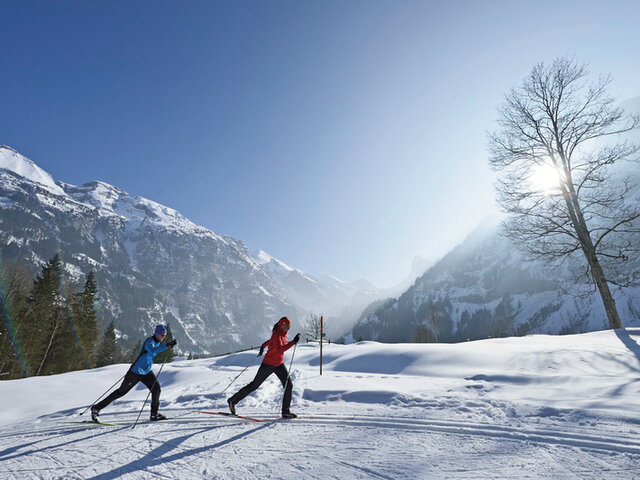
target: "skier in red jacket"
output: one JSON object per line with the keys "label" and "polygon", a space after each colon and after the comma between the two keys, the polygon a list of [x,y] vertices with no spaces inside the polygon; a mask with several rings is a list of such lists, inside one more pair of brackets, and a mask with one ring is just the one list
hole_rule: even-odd
{"label": "skier in red jacket", "polygon": [[265,347],[269,348],[258,371],[253,381],[248,384],[227,400],[231,413],[236,415],[235,405],[248,395],[257,389],[272,373],[276,374],[285,389],[282,406],[282,418],[298,418],[295,414],[290,412],[290,407],[292,391],[292,383],[284,363],[284,352],[299,342],[299,334],[297,334],[291,342],[287,342],[287,333],[290,327],[290,321],[287,317],[283,317],[274,325],[272,335],[270,339],[262,344],[258,356],[262,355]]}

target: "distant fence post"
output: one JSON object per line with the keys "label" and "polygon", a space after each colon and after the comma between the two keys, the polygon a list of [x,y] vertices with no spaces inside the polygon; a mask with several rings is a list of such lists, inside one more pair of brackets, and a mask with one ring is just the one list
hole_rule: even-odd
{"label": "distant fence post", "polygon": [[322,377],[322,359],[323,339],[324,334],[323,329],[323,317],[321,314],[320,323],[320,374]]}

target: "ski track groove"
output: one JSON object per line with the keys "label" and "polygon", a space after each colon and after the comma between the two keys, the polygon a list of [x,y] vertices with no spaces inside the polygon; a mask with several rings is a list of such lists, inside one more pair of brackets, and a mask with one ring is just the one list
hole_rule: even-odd
{"label": "ski track groove", "polygon": [[[286,422],[287,424],[296,425],[312,424],[319,425],[357,425],[367,427],[394,428],[401,427],[411,430],[426,430],[436,432],[485,436],[510,440],[533,441],[539,443],[554,444],[572,447],[611,451],[621,453],[640,454],[640,442],[600,436],[596,437],[585,434],[570,433],[545,429],[530,429],[524,430],[514,427],[464,422],[448,422],[424,419],[416,419],[405,417],[384,417],[369,415],[351,415],[347,416],[329,415],[318,415],[310,418],[303,417]],[[220,424],[213,419],[194,417],[178,423],[188,425],[193,420],[199,423],[205,421]],[[271,425],[283,423],[279,417],[268,424]],[[262,418],[272,418],[263,414]]]}
{"label": "ski track groove", "polygon": [[[254,431],[264,429],[266,426],[259,426],[251,432],[244,432],[242,433],[221,441],[214,445],[205,445],[203,436],[203,447],[199,448],[200,452],[195,453],[193,448],[183,446],[174,442],[168,442],[163,440],[152,438],[147,438],[147,442],[156,442],[162,445],[168,445],[179,453],[187,454],[205,460],[209,460],[211,457],[204,453],[207,450],[214,448],[219,448],[228,444],[230,444],[229,441],[236,437],[244,438]],[[165,457],[153,453],[152,449],[136,461],[140,462],[145,456],[149,456],[156,460],[165,460]],[[186,467],[185,462],[181,462],[182,468],[184,468],[197,477],[201,476],[202,472],[196,472],[192,469]],[[193,433],[190,437],[200,434],[212,430],[208,428],[196,427],[194,428],[200,431]],[[245,422],[239,422],[232,425],[241,425]],[[130,435],[125,436],[130,439],[135,438]],[[188,428],[184,430],[193,430]],[[170,479],[175,477],[166,477]],[[213,427],[217,428],[221,427]]]}
{"label": "ski track groove", "polygon": [[[172,418],[187,417],[172,424],[180,426],[171,432],[185,432],[184,440],[175,442],[149,437],[141,438],[134,433],[152,434],[157,430],[154,422],[145,422],[136,430],[127,427],[104,427],[105,431],[88,434],[54,445],[45,445],[33,452],[15,453],[43,442],[56,442],[64,437],[85,432],[86,428],[47,428],[47,424],[37,432],[35,441],[21,445],[10,446],[0,453],[0,462],[28,455],[43,458],[44,462],[55,466],[40,468],[41,472],[64,471],[65,478],[90,478],[72,470],[77,469],[81,471],[91,467],[91,463],[82,465],[64,464],[54,457],[53,450],[118,432],[131,443],[110,454],[109,471],[93,475],[90,479],[99,480],[125,475],[160,478],[176,478],[169,462],[176,461],[179,468],[187,477],[202,478],[207,470],[206,463],[211,460],[211,453],[218,452],[227,445],[236,457],[242,449],[242,440],[281,425],[297,428],[312,425],[331,427],[357,427],[365,436],[376,437],[368,431],[373,428],[387,428],[490,438],[512,442],[528,442],[545,445],[544,452],[557,472],[562,470],[562,478],[582,478],[583,474],[588,477],[594,473],[593,469],[568,469],[562,460],[557,460],[553,446],[636,455],[640,455],[640,442],[630,440],[627,435],[623,439],[536,428],[521,429],[517,427],[458,421],[444,421],[419,418],[366,415],[341,415],[323,414],[286,421],[276,418],[269,420],[272,416],[256,414],[258,418],[268,419],[266,423],[250,429],[245,421],[232,422],[227,419],[213,419],[197,416],[189,418],[187,413]],[[374,470],[321,454],[327,460],[370,478],[376,478],[388,480],[392,478]],[[600,471],[610,475],[621,474],[634,476],[632,471],[623,469],[597,456],[592,456],[591,461],[601,467]],[[124,463],[120,461],[125,453],[141,443],[145,449],[137,459],[128,458]],[[21,479],[33,473],[29,468],[18,471],[9,471],[10,478]],[[301,467],[292,465],[303,477],[318,478]],[[19,431],[2,437],[33,436],[34,432]],[[185,447],[182,443],[195,438],[201,446]],[[104,461],[104,457],[83,451],[81,455],[88,455],[91,459]],[[195,458],[204,461],[204,467],[199,461],[197,466],[192,467],[189,460]],[[235,433],[237,426],[247,426],[242,432],[227,436],[227,432]],[[216,431],[214,443],[205,435]],[[171,448],[168,452],[156,453],[162,446]],[[243,471],[254,478],[261,478],[248,469]],[[151,458],[153,462],[145,462],[144,458]],[[157,468],[161,467],[161,472],[150,471]],[[220,459],[223,464],[228,463],[226,459]]]}
{"label": "ski track groove", "polygon": [[[352,464],[343,460],[339,460],[330,457],[324,454],[315,454],[324,457],[327,461],[331,463],[335,463],[356,471],[359,473],[364,473],[368,476],[364,478],[368,478],[372,475],[376,476],[377,478],[381,478],[385,480],[395,480],[394,478],[386,476],[380,473],[367,468]],[[315,476],[311,478],[316,478]]]}
{"label": "ski track groove", "polygon": [[[39,452],[51,459],[56,464],[68,471],[69,468],[83,468],[81,469],[90,468],[92,464],[75,465],[75,464],[64,466],[47,452]],[[104,461],[104,456],[95,454],[92,454],[85,450],[84,450],[78,454],[84,456],[89,456],[93,459],[99,462]],[[111,464],[119,465],[118,470],[122,469],[127,470],[126,473],[136,473],[138,470],[132,467],[123,466],[119,461],[112,460]],[[110,431],[108,430],[102,433],[95,435],[91,435],[88,437],[78,438],[73,441],[76,442],[87,440],[103,434],[113,433],[114,430],[122,430],[127,427],[122,427]],[[118,454],[118,458],[121,458],[121,453],[131,449],[131,445],[126,445],[112,453],[111,457]],[[104,474],[100,474],[92,477],[88,477],[85,475],[76,477],[82,480],[88,478],[101,478]],[[173,477],[161,476],[159,478],[175,478]],[[44,447],[47,448],[58,448],[59,446]],[[76,432],[82,432],[84,429],[77,429]],[[153,475],[157,475],[151,472],[147,472]],[[125,437],[132,439],[129,435]]]}
{"label": "ski track groove", "polygon": [[[259,433],[268,428],[275,426],[278,422],[274,421],[265,425],[261,425],[249,431],[245,431],[220,441],[213,445],[204,445],[204,436],[203,439],[203,448],[200,450],[218,449],[228,445],[230,446],[234,454],[238,455],[238,450],[234,443],[251,435],[252,436]],[[210,457],[203,453],[189,453],[194,451],[193,450],[174,443],[156,439],[150,438],[148,440],[171,446],[176,450],[182,453],[193,455],[208,461]],[[375,475],[379,478],[388,479],[390,478],[372,471],[368,471],[367,469],[352,465],[345,462],[343,465],[359,471]],[[318,478],[296,467],[294,467],[309,478]],[[245,425],[247,422],[235,422],[229,426]],[[157,459],[161,459],[164,457],[151,454],[152,458]],[[260,477],[247,470],[256,479]],[[334,462],[335,460],[325,456],[329,461]],[[201,432],[204,433],[210,431],[210,429],[206,429]],[[202,475],[195,472],[190,471],[196,475]],[[221,427],[227,429],[226,424]],[[132,438],[128,434],[127,438]],[[184,430],[190,430],[189,428]]]}
{"label": "ski track groove", "polygon": [[543,455],[549,458],[550,464],[554,465],[554,467],[561,471],[565,472],[568,477],[578,479],[582,478],[576,474],[579,472],[569,470],[563,463],[558,461],[548,447],[543,450]]}
{"label": "ski track groove", "polygon": [[291,425],[312,424],[334,424],[357,425],[374,427],[391,428],[401,426],[411,430],[418,430],[422,429],[436,432],[487,436],[512,440],[519,440],[561,445],[570,447],[587,448],[611,451],[622,453],[640,454],[640,442],[622,441],[618,439],[599,436],[581,435],[551,430],[521,430],[516,427],[496,426],[485,424],[477,424],[462,422],[448,422],[425,420],[415,420],[395,417],[367,417],[366,420],[349,418],[341,419],[334,417],[326,420],[317,415],[314,419],[302,419],[290,421]]}
{"label": "ski track groove", "polygon": [[[127,445],[109,454],[109,458],[111,459],[111,465],[122,465],[119,460],[123,451],[131,449],[131,445]],[[91,454],[84,450],[80,454],[84,456],[90,455],[95,461],[99,463],[104,461],[105,459],[104,455],[95,454]],[[86,474],[79,478],[84,479],[89,478],[97,478],[95,476],[88,477]],[[90,468],[93,464],[82,465],[82,468]],[[137,472],[136,470],[130,468],[127,473]],[[74,468],[77,468],[76,464],[71,466]],[[117,455],[117,460],[112,458]],[[102,474],[98,474],[98,479]],[[120,467],[124,469],[126,467]]]}
{"label": "ski track groove", "polygon": [[364,473],[369,476],[373,476],[385,480],[395,480],[394,478],[382,474],[371,469],[365,467],[361,467],[357,465],[354,465],[348,462],[339,460],[335,462],[341,465],[346,466]]}
{"label": "ski track groove", "polygon": [[[65,445],[68,445],[106,434],[110,432],[102,432],[86,437],[73,439],[65,443],[57,445],[50,445],[27,452],[22,453],[7,457],[0,457],[0,461],[5,461],[33,453],[38,453]],[[51,437],[48,432],[43,432],[40,436],[46,437],[30,444],[46,442],[56,439],[58,437]],[[61,436],[65,436],[83,432],[86,430],[81,428],[79,429],[75,428],[70,432],[66,432]],[[54,430],[54,436],[58,431],[59,430]]]}
{"label": "ski track groove", "polygon": [[71,478],[78,478],[81,480],[83,478],[74,473],[69,471],[69,468],[66,466],[51,454],[52,453],[46,452],[42,452],[42,456],[43,455],[51,460],[54,464],[58,466],[59,469],[65,472],[65,477],[66,479],[69,474],[73,475],[73,477],[68,477]]}
{"label": "ski track groove", "polygon": [[[152,438],[139,439],[130,435],[124,435],[128,438],[133,439],[135,438],[139,440],[141,444],[145,444],[151,449],[146,452],[136,452],[141,454],[137,459],[129,461],[130,462],[123,467],[128,468],[134,472],[144,472],[145,475],[151,475],[157,478],[166,478],[171,479],[176,478],[173,476],[168,476],[149,470],[144,464],[140,464],[145,457],[150,457],[156,460],[163,459],[162,455],[155,454],[151,442],[155,441],[161,444],[161,446],[168,445],[174,449],[180,450],[183,448],[173,442],[163,441]],[[102,474],[97,477],[93,477],[97,480],[102,478]],[[138,468],[133,467],[133,463],[139,464]],[[114,462],[118,465],[123,465],[123,462]],[[128,449],[126,448],[122,450]]]}

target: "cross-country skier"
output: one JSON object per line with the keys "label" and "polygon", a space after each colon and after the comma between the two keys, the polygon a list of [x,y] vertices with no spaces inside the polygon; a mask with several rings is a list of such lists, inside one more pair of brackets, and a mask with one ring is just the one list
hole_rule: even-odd
{"label": "cross-country skier", "polygon": [[290,327],[291,322],[287,317],[283,317],[274,325],[272,335],[270,339],[262,344],[258,356],[262,355],[266,346],[268,350],[253,381],[244,387],[227,400],[231,413],[236,415],[235,405],[252,392],[256,390],[272,373],[276,374],[285,389],[282,406],[282,418],[298,418],[295,414],[290,412],[290,407],[292,391],[292,383],[284,363],[284,352],[299,342],[299,334],[297,334],[291,342],[287,342],[287,333]]}
{"label": "cross-country skier", "polygon": [[175,339],[165,344],[161,344],[167,333],[167,328],[163,325],[156,325],[154,335],[146,339],[138,356],[126,374],[121,386],[100,402],[95,404],[91,408],[91,417],[94,422],[100,422],[98,415],[99,411],[108,405],[113,401],[123,396],[127,393],[140,381],[151,391],[152,396],[150,420],[154,421],[167,419],[167,417],[158,412],[161,388],[152,370],[153,360],[156,355],[170,347],[174,347],[177,342]]}

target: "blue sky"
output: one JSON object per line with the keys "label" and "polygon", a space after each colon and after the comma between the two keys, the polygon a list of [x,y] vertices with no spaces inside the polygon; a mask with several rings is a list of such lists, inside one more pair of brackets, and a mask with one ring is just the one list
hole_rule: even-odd
{"label": "blue sky", "polygon": [[493,176],[487,166],[486,132],[494,128],[496,109],[507,90],[521,81],[535,63],[568,54],[590,64],[591,72],[613,75],[612,93],[622,99],[640,96],[640,1],[515,1],[328,1],[130,2],[108,1],[21,2],[0,0],[0,143],[16,148],[58,179],[75,185],[98,179],[174,208],[199,225],[244,241],[251,250],[259,248],[314,275],[331,274],[348,281],[364,277],[383,287],[394,284],[408,274],[415,254],[434,260],[461,241],[483,217],[496,211],[493,196]]}

